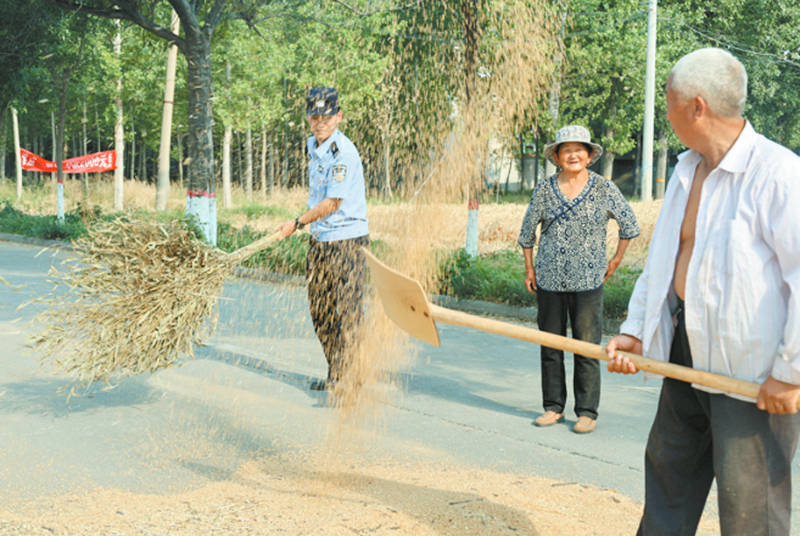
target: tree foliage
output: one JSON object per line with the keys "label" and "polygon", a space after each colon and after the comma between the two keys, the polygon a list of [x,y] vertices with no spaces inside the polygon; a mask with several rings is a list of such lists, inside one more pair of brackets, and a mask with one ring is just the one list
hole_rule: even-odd
{"label": "tree foliage", "polygon": [[[745,114],[756,128],[775,140],[794,148],[800,147],[800,35],[795,28],[800,15],[798,3],[781,0],[758,0],[751,2],[728,0],[711,3],[694,0],[662,0],[658,5],[656,131],[670,131],[665,115],[664,87],[669,70],[682,55],[698,48],[712,46],[728,49],[744,63],[749,75],[748,105]],[[592,127],[596,135],[602,134],[610,124],[613,136],[602,140],[612,152],[621,154],[633,149],[642,127],[647,20],[646,4],[633,0],[610,2],[602,0],[568,0],[569,25],[566,33],[567,59],[562,94],[561,123],[580,122]],[[669,143],[674,148],[683,147],[672,134]]]}
{"label": "tree foliage", "polygon": [[[265,131],[280,166],[286,165],[292,181],[303,181],[303,141],[308,134],[304,118],[304,94],[313,85],[337,86],[345,115],[343,128],[361,149],[372,188],[378,188],[388,168],[394,186],[425,180],[400,169],[409,161],[429,162],[475,87],[491,94],[492,74],[506,45],[498,24],[508,0],[425,0],[414,2],[371,0],[305,2],[301,0],[31,0],[24,9],[12,0],[0,0],[0,113],[14,101],[28,133],[49,143],[50,115],[58,99],[56,80],[78,51],[76,46],[83,38],[80,66],[68,88],[65,124],[67,140],[81,132],[83,102],[88,110],[90,147],[109,148],[113,137],[115,80],[122,74],[127,140],[156,149],[161,112],[166,49],[173,41],[182,49],[175,98],[175,135],[198,134],[189,119],[199,102],[214,103],[207,122],[213,139],[221,138],[223,124],[231,124],[235,131]],[[639,0],[564,0],[545,5],[550,26],[558,30],[564,17],[559,121],[551,125],[546,101],[532,95],[496,135],[510,149],[518,132],[537,127],[551,137],[556,127],[573,122],[585,123],[610,151],[620,155],[635,150],[642,128],[647,16],[646,3]],[[800,6],[788,0],[722,0],[712,3],[695,0],[661,0],[658,13],[656,131],[669,132],[662,90],[670,67],[682,55],[703,45],[730,49],[745,65],[750,76],[746,116],[760,132],[794,149],[800,148],[800,33],[796,29]],[[190,71],[195,68],[190,42],[200,34],[208,38],[208,99],[200,101]],[[85,17],[91,14],[123,19],[123,53],[120,61],[114,57],[111,44],[113,25],[106,19]],[[172,8],[183,16],[180,35],[172,35],[168,28]],[[552,61],[529,61],[526,70],[552,69]],[[219,158],[217,143],[207,146],[206,166]],[[680,141],[670,135],[670,147],[680,149]],[[57,4],[72,8],[70,12],[53,8]],[[231,80],[226,77],[226,62],[231,65]]]}

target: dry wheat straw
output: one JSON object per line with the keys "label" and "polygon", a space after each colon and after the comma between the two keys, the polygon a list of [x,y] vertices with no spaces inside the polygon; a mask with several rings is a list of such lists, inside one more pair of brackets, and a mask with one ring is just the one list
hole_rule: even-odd
{"label": "dry wheat straw", "polygon": [[204,244],[189,230],[177,223],[164,224],[138,220],[119,219],[95,228],[86,236],[75,242],[76,256],[57,268],[51,268],[50,279],[54,286],[50,293],[37,300],[50,306],[36,318],[39,330],[34,339],[34,346],[41,351],[40,361],[53,364],[78,382],[70,388],[70,395],[79,387],[102,381],[110,384],[115,377],[154,371],[173,364],[183,355],[193,356],[193,348],[212,333],[216,323],[215,307],[218,294],[238,258]]}
{"label": "dry wheat straw", "polygon": [[[454,72],[453,86],[460,88],[451,97],[458,111],[429,121],[392,122],[389,132],[397,140],[416,139],[420,150],[392,155],[400,176],[416,178],[411,196],[402,208],[393,212],[391,221],[375,226],[376,231],[391,229],[394,239],[385,261],[395,269],[420,282],[424,289],[431,292],[437,288],[439,272],[437,253],[446,227],[465,226],[467,217],[466,202],[483,189],[483,178],[489,157],[488,148],[492,140],[508,141],[509,133],[518,131],[524,123],[535,120],[536,101],[545,94],[551,80],[553,52],[558,44],[554,23],[558,20],[547,3],[522,0],[506,0],[487,5],[482,18],[486,35],[491,35],[495,45],[479,52],[475,68],[488,68],[490,76],[482,77],[473,71],[474,84],[468,93],[463,71]],[[414,344],[388,320],[379,304],[373,303],[367,320],[368,332],[361,346],[350,355],[347,374],[336,390],[332,403],[343,410],[339,413],[344,417],[363,418],[380,411],[384,389],[369,389],[379,383],[397,383],[397,373],[404,369],[414,356]],[[450,65],[455,51],[446,45],[439,50],[441,65]],[[442,205],[461,201],[460,215],[441,212]],[[336,449],[336,438],[331,437],[330,444]],[[353,385],[368,387],[364,389],[352,389]],[[421,9],[437,9],[434,4]]]}

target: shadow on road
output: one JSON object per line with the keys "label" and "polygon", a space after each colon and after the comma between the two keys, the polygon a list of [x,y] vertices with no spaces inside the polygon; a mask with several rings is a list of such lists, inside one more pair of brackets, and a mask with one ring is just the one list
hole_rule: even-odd
{"label": "shadow on road", "polygon": [[466,534],[515,534],[529,536],[538,536],[538,532],[525,514],[513,508],[490,501],[476,493],[450,491],[352,473],[320,473],[316,476],[322,480],[363,495],[368,495],[381,503],[406,514],[429,526],[439,534],[445,536],[462,536]]}
{"label": "shadow on road", "polygon": [[394,375],[407,393],[412,394],[417,393],[442,399],[464,405],[533,420],[542,413],[536,411],[528,410],[508,405],[484,396],[475,394],[476,390],[484,392],[494,387],[490,384],[465,380],[453,380],[440,376],[404,373]]}
{"label": "shadow on road", "polygon": [[[465,380],[454,380],[437,375],[406,373],[394,373],[391,381],[404,389],[407,394],[420,394],[464,405],[533,420],[542,413],[515,407],[474,393],[485,392],[494,388],[491,384]],[[317,407],[326,406],[327,393],[309,390],[310,383],[318,378],[278,368],[262,359],[227,350],[223,351],[216,351],[210,347],[203,347],[197,351],[197,357],[221,362],[241,368],[284,383],[307,393],[315,399]]]}
{"label": "shadow on road", "polygon": [[196,352],[198,358],[213,360],[235,366],[284,383],[306,393],[315,400],[314,407],[328,407],[328,392],[310,390],[310,383],[318,378],[307,375],[280,369],[261,359],[227,350],[223,351],[216,351],[209,347],[203,347]]}
{"label": "shadow on road", "polygon": [[132,406],[152,403],[160,397],[159,392],[138,381],[128,380],[109,390],[102,390],[97,387],[91,388],[83,394],[67,397],[65,392],[60,392],[66,381],[62,379],[32,379],[28,381],[0,384],[0,412],[21,412],[32,414],[63,417],[71,413],[78,413],[102,408]]}

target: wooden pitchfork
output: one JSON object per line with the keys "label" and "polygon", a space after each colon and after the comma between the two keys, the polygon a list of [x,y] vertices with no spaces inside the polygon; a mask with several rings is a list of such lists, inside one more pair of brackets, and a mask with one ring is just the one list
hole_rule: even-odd
{"label": "wooden pitchfork", "polygon": [[[407,333],[438,348],[440,341],[436,321],[518,339],[604,361],[609,361],[604,348],[598,345],[509,323],[481,317],[449,309],[429,303],[421,286],[418,282],[394,270],[382,263],[368,251],[363,249],[372,274],[372,280],[388,317]],[[757,399],[760,388],[759,384],[657,360],[626,352],[618,352],[627,357],[641,370],[675,379]]]}

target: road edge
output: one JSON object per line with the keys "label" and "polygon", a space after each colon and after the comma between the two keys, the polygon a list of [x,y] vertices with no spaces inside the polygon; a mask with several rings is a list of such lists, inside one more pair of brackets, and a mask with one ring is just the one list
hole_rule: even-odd
{"label": "road edge", "polygon": [[[527,323],[536,324],[538,311],[536,307],[526,307],[467,299],[434,294],[430,296],[432,302],[444,307],[469,313],[503,318]],[[298,286],[304,286],[305,280],[304,276],[291,275],[272,272],[256,268],[236,267],[233,274],[239,278]],[[70,250],[74,249],[72,243],[64,240],[53,240],[8,233],[0,233],[0,241],[52,248]],[[615,334],[619,333],[620,320],[604,318],[603,334]]]}

